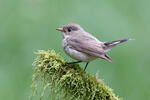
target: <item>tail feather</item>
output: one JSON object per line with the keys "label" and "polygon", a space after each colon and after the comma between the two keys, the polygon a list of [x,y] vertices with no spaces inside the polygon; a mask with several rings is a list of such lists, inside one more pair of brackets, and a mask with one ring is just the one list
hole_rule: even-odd
{"label": "tail feather", "polygon": [[112,62],[112,58],[111,58],[105,54],[104,57],[105,55],[104,59],[110,62]]}
{"label": "tail feather", "polygon": [[[111,51],[111,48],[118,44],[131,40],[134,40],[132,39],[122,39],[124,40],[119,40],[108,42],[104,42],[104,47],[103,47],[105,51],[105,53],[109,51],[110,49]],[[102,58],[110,62],[112,62],[112,59],[108,56],[105,54],[105,56],[104,54]]]}
{"label": "tail feather", "polygon": [[119,40],[108,42],[104,42],[104,47],[105,51],[107,49],[109,49],[113,47],[118,44],[131,40],[134,40],[132,39],[122,39],[124,40]]}

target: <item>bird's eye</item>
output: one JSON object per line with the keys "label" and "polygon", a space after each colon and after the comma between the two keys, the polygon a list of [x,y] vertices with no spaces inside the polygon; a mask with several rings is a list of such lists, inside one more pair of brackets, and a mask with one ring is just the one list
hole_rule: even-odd
{"label": "bird's eye", "polygon": [[69,27],[68,32],[71,32],[71,29]]}

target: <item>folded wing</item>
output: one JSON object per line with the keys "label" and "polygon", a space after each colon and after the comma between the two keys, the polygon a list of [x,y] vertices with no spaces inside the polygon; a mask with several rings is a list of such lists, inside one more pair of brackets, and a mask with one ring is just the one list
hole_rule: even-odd
{"label": "folded wing", "polygon": [[88,38],[83,36],[79,38],[69,38],[67,41],[69,46],[76,50],[87,54],[91,56],[95,56],[95,57],[104,59],[108,61],[112,62],[112,59],[105,54],[104,51],[104,50],[100,43],[95,40],[96,39]]}

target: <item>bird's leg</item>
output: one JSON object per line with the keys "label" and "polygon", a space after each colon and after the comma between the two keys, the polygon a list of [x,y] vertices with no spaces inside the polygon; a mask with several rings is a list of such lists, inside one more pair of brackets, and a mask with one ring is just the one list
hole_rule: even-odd
{"label": "bird's leg", "polygon": [[69,62],[66,64],[71,64],[80,63],[83,61],[77,61],[73,62]]}
{"label": "bird's leg", "polygon": [[84,70],[85,71],[89,63],[90,62],[87,62],[85,67]]}

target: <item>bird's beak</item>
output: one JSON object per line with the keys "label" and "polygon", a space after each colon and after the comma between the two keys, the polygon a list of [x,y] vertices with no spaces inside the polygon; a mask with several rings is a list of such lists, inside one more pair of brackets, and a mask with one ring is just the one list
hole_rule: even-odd
{"label": "bird's beak", "polygon": [[63,32],[64,32],[64,29],[62,28],[57,28],[56,30]]}

